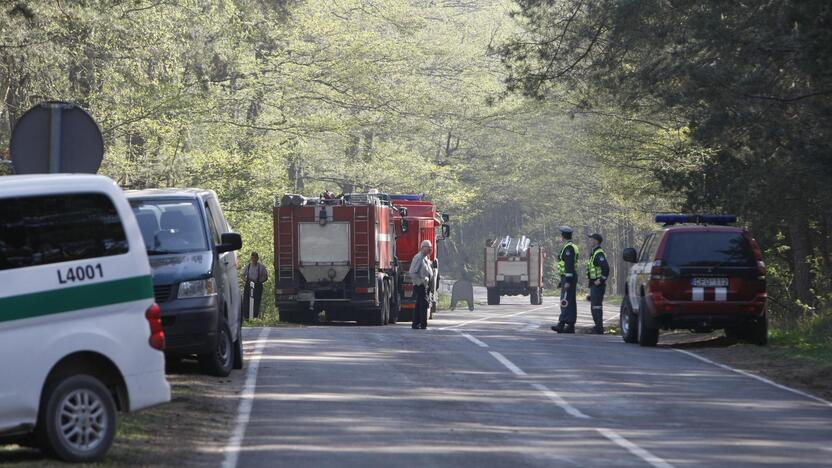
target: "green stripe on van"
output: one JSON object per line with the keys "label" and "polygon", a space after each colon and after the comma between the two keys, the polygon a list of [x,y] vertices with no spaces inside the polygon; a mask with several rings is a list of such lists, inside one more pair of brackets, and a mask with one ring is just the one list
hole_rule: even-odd
{"label": "green stripe on van", "polygon": [[110,305],[152,298],[153,294],[153,285],[151,276],[147,275],[60,289],[0,298],[0,322],[10,321]]}

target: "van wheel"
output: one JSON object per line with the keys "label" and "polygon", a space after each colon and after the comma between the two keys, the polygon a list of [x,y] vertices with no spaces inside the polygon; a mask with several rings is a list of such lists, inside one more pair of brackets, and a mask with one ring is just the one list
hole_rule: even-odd
{"label": "van wheel", "polygon": [[530,304],[533,305],[539,305],[540,301],[540,290],[537,288],[535,288],[531,290],[530,295]]}
{"label": "van wheel", "polygon": [[116,430],[116,413],[114,400],[108,389],[97,379],[89,375],[80,374],[68,377],[49,386],[44,393],[36,431],[39,444],[43,449],[64,461],[76,463],[98,461],[104,457],[112,445]]}
{"label": "van wheel", "polygon": [[629,296],[625,295],[622,301],[620,312],[620,328],[623,341],[627,343],[636,343],[638,340],[637,334],[639,325],[638,322],[638,316],[633,313],[630,301]]}
{"label": "van wheel", "polygon": [[638,335],[637,340],[640,345],[646,347],[653,347],[657,345],[658,341],[659,330],[656,328],[651,328],[648,318],[649,311],[647,309],[645,298],[641,297],[640,308],[638,316]]}
{"label": "van wheel", "polygon": [[225,377],[230,374],[234,363],[234,343],[232,342],[230,332],[224,318],[218,326],[216,343],[214,349],[210,352],[199,356],[199,361],[203,371],[211,375],[219,377]]}

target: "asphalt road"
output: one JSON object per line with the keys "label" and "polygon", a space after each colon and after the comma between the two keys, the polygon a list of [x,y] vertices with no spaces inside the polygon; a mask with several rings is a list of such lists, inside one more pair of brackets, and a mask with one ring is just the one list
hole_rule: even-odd
{"label": "asphalt road", "polygon": [[[439,313],[427,330],[412,330],[408,324],[383,327],[344,325],[246,330],[250,345],[263,354],[250,360],[258,372],[249,372],[251,388],[243,403],[237,436],[226,450],[226,466],[476,466],[480,467],[521,466],[829,466],[832,456],[832,406],[661,346],[653,349],[624,344],[618,336],[556,335],[547,328],[553,323],[555,298],[547,298],[544,306],[529,306],[526,298],[504,298],[504,305]],[[590,325],[588,304],[581,300],[580,323]],[[605,311],[612,320],[617,311]]]}

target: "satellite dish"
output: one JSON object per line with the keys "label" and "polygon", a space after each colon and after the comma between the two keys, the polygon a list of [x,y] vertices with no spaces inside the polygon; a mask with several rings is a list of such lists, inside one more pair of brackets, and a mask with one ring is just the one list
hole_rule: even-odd
{"label": "satellite dish", "polygon": [[26,112],[16,123],[11,136],[10,150],[14,171],[19,174],[58,173],[96,173],[101,165],[104,150],[103,139],[98,125],[86,111],[76,104],[57,101],[39,103]]}

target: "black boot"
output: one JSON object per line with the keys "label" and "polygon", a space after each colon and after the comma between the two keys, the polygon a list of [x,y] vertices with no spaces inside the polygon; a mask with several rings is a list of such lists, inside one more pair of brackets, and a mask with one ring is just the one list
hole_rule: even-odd
{"label": "black boot", "polygon": [[567,324],[563,330],[562,333],[567,334],[574,334],[575,332],[575,328],[574,324]]}
{"label": "black boot", "polygon": [[559,333],[563,333],[564,331],[564,327],[567,325],[563,322],[559,322],[557,325],[553,326],[551,326],[551,330],[556,332]]}
{"label": "black boot", "polygon": [[596,325],[592,330],[592,334],[602,335],[604,334],[604,330],[602,326],[600,326]]}

